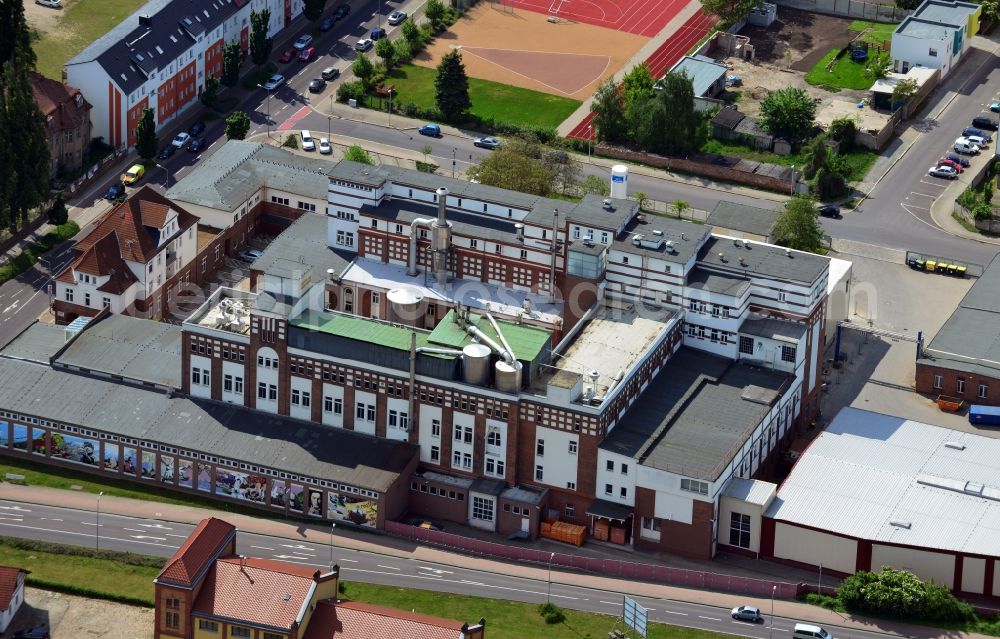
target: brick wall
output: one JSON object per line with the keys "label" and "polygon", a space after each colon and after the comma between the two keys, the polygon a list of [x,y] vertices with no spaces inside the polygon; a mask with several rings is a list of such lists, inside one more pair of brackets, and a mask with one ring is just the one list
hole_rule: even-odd
{"label": "brick wall", "polygon": [[[1000,404],[1000,378],[983,376],[947,368],[943,365],[939,366],[929,363],[919,362],[916,364],[915,383],[917,392],[933,396],[944,395],[963,399],[969,403],[995,406]],[[987,387],[985,397],[979,397],[979,385],[984,383]],[[935,386],[935,375],[941,375],[940,387]],[[959,380],[964,381],[964,389],[960,393],[958,384]]]}

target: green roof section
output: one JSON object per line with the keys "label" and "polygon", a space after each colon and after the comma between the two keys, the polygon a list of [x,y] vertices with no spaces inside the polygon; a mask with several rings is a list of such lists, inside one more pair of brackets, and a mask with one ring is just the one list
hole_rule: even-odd
{"label": "green roof section", "polygon": [[[430,346],[428,332],[420,329],[412,329],[372,319],[343,314],[306,310],[297,318],[290,320],[290,324],[303,329],[321,332],[345,338],[378,345],[399,350],[410,351],[411,333],[416,332],[416,344],[418,348]],[[447,359],[454,359],[453,356],[425,353],[421,355],[430,355]]]}
{"label": "green roof section", "polygon": [[[534,362],[550,344],[551,332],[534,326],[523,325],[497,320],[506,339],[518,360]],[[458,349],[475,342],[455,320],[455,311],[451,310],[437,325],[427,338],[431,344]],[[501,343],[492,325],[484,316],[470,314],[470,322],[478,328],[488,337],[499,343]]]}

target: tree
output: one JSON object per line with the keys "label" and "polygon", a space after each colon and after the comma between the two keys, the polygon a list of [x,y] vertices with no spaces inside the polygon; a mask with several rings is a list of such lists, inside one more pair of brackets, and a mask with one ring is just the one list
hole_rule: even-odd
{"label": "tree", "polygon": [[654,85],[655,81],[647,64],[644,62],[635,66],[622,77],[622,92],[624,96],[624,102],[626,110],[633,104],[638,103],[643,103],[648,99],[655,95]]}
{"label": "tree", "polygon": [[846,116],[832,121],[829,127],[828,132],[828,137],[838,143],[838,151],[842,153],[850,151],[854,147],[855,141],[859,128],[860,118],[856,117]]}
{"label": "tree", "polygon": [[818,211],[815,203],[812,199],[800,196],[796,196],[786,203],[785,207],[778,217],[773,231],[775,242],[779,245],[801,251],[816,252],[822,248],[823,233],[818,221]]}
{"label": "tree", "polygon": [[428,156],[432,153],[433,149],[429,143],[425,143],[422,148],[421,151],[424,157],[424,162],[427,163],[428,161]]}
{"label": "tree", "polygon": [[423,39],[420,29],[414,20],[407,20],[402,23],[401,30],[403,38],[411,47],[411,51],[416,52],[418,48],[423,46]]}
{"label": "tree", "polygon": [[251,126],[251,121],[249,115],[242,111],[235,111],[226,119],[225,134],[228,140],[244,140]]}
{"label": "tree", "polygon": [[782,137],[792,142],[797,142],[806,137],[813,127],[816,111],[816,102],[801,88],[787,87],[770,93],[760,104],[760,124],[763,129],[778,137]]}
{"label": "tree", "polygon": [[366,94],[371,90],[376,70],[374,65],[369,57],[365,54],[358,54],[352,65],[352,70],[355,76],[361,84]]}
{"label": "tree", "polygon": [[808,180],[813,179],[820,170],[828,168],[830,152],[824,135],[819,135],[812,139],[807,145],[803,151],[805,161],[802,167],[803,176]]}
{"label": "tree", "polygon": [[303,15],[310,21],[314,22],[319,20],[322,16],[324,8],[325,8],[326,0],[305,0],[303,7]]}
{"label": "tree", "polygon": [[622,141],[626,136],[626,124],[624,108],[619,91],[619,87],[610,76],[600,85],[595,93],[590,109],[594,115],[593,124],[595,137],[598,141],[615,142]]}
{"label": "tree", "polygon": [[221,79],[221,83],[229,87],[235,86],[239,80],[239,68],[242,61],[242,52],[238,41],[234,40],[225,44],[223,52],[223,74]]}
{"label": "tree", "polygon": [[388,69],[393,65],[396,55],[396,50],[393,42],[388,38],[380,38],[377,42],[375,49],[375,52],[378,57],[382,59],[384,66]]}
{"label": "tree", "polygon": [[671,203],[671,207],[672,207],[675,213],[678,218],[682,217],[683,213],[687,211],[690,207],[689,203],[682,199],[678,199]]}
{"label": "tree", "polygon": [[468,79],[461,55],[456,49],[443,56],[437,68],[437,76],[435,82],[435,88],[436,102],[439,110],[447,121],[455,121],[472,107],[468,91]]}
{"label": "tree", "polygon": [[150,161],[155,157],[159,143],[155,128],[154,112],[150,107],[143,110],[136,128],[136,151],[140,158],[146,161]]}
{"label": "tree", "polygon": [[269,24],[270,20],[270,11],[266,8],[259,12],[251,11],[250,17],[251,27],[249,39],[249,43],[250,57],[254,64],[261,66],[267,63],[273,47],[273,41],[268,35]]}
{"label": "tree", "polygon": [[699,138],[701,119],[694,107],[694,92],[691,80],[684,74],[668,73],[662,80],[662,90],[631,105],[626,111],[626,119],[637,143],[643,148],[651,152],[672,155],[685,155],[696,149],[699,144]]}
{"label": "tree", "polygon": [[516,137],[511,137],[503,145],[485,157],[477,164],[470,167],[466,173],[469,177],[477,180],[483,184],[536,195],[546,196],[551,193],[554,177],[552,169],[543,162],[541,148],[535,141]]}
{"label": "tree", "polygon": [[66,223],[69,219],[67,207],[66,208],[62,193],[58,192],[56,195],[54,202],[48,213],[48,222],[54,225],[61,225]]}
{"label": "tree", "polygon": [[443,24],[446,11],[445,5],[439,0],[428,0],[424,9],[424,14],[427,19],[435,30],[439,30],[443,28]]}
{"label": "tree", "polygon": [[648,194],[642,191],[637,191],[634,196],[640,209],[644,209],[648,199]]}
{"label": "tree", "polygon": [[208,108],[215,109],[218,102],[218,95],[219,79],[212,75],[210,75],[206,78],[205,87],[200,97],[200,98],[204,106]]}
{"label": "tree", "polygon": [[1000,22],[1000,1],[996,0],[981,0],[979,3],[982,8],[982,16],[988,19],[992,23]]}
{"label": "tree", "polygon": [[876,80],[886,78],[892,69],[892,59],[888,51],[876,51],[870,58],[866,68],[866,72],[871,78]]}
{"label": "tree", "polygon": [[891,98],[893,110],[897,109],[904,104],[917,93],[919,86],[916,80],[907,78],[897,82],[892,93]]}
{"label": "tree", "polygon": [[344,156],[344,160],[352,161],[374,166],[375,163],[368,152],[358,145],[352,145],[345,150]]}
{"label": "tree", "polygon": [[704,8],[705,12],[723,18],[729,24],[734,24],[742,19],[748,14],[750,10],[761,4],[761,0],[701,0],[702,7]]}
{"label": "tree", "polygon": [[849,611],[889,618],[927,621],[937,623],[951,623],[972,621],[976,618],[971,605],[957,599],[946,587],[921,580],[911,572],[884,567],[878,572],[859,571],[845,578],[838,588],[838,597]]}
{"label": "tree", "polygon": [[582,173],[579,163],[572,160],[564,151],[550,151],[541,155],[541,162],[552,177],[552,190],[565,195],[574,195],[578,189]]}
{"label": "tree", "polygon": [[580,188],[583,194],[594,194],[602,196],[606,196],[610,194],[610,188],[605,180],[602,179],[595,175],[587,175],[581,183]]}

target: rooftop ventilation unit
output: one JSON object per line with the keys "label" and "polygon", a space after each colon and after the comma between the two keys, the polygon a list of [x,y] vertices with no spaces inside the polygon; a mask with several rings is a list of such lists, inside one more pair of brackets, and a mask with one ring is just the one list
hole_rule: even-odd
{"label": "rooftop ventilation unit", "polygon": [[785,255],[790,258],[791,256],[792,258],[792,251],[790,248],[786,248],[785,251]]}
{"label": "rooftop ventilation unit", "polygon": [[910,521],[900,520],[890,520],[890,525],[895,527],[904,529],[908,530],[911,529],[912,524]]}
{"label": "rooftop ventilation unit", "polygon": [[613,206],[613,201],[609,198],[605,198],[603,201],[603,208],[608,211],[612,210]]}
{"label": "rooftop ventilation unit", "polygon": [[965,445],[960,442],[952,442],[948,441],[950,442],[945,442],[944,447],[960,451],[965,449]]}
{"label": "rooftop ventilation unit", "polygon": [[653,230],[652,232],[654,235],[661,236],[663,235],[663,231],[661,230]]}

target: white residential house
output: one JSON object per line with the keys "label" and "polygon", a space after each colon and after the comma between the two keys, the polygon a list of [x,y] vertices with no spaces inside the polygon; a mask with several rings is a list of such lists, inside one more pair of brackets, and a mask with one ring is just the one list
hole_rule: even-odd
{"label": "white residential house", "polygon": [[925,0],[912,15],[899,24],[892,37],[891,51],[894,71],[905,75],[911,68],[918,66],[941,70],[942,79],[960,62],[970,45],[971,38],[978,32],[981,9],[980,5],[968,2],[941,0]]}

